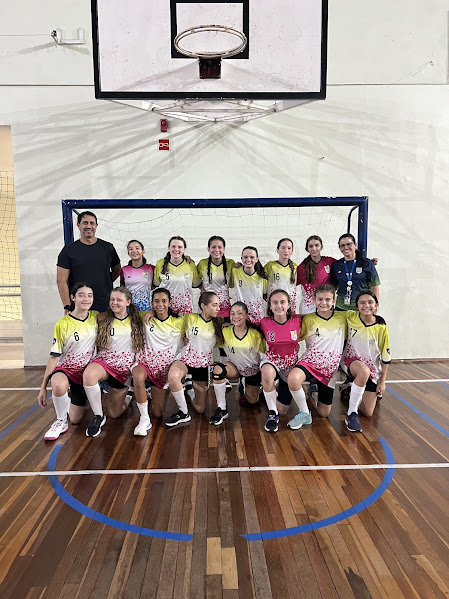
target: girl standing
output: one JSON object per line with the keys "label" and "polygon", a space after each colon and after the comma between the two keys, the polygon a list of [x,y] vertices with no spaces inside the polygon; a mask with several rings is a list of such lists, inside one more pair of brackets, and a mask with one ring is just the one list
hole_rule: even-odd
{"label": "girl standing", "polygon": [[206,407],[209,373],[209,366],[213,364],[212,351],[216,344],[221,345],[224,341],[222,331],[222,319],[218,317],[219,307],[219,298],[214,292],[202,292],[198,304],[200,311],[199,315],[195,313],[187,314],[184,318],[186,330],[187,344],[176,358],[169,370],[168,375],[169,386],[178,407],[178,411],[166,419],[165,423],[169,428],[191,420],[184,394],[182,380],[188,373],[192,375],[195,396],[193,400],[193,405],[197,412],[203,413]]}
{"label": "girl standing", "polygon": [[120,275],[120,285],[125,286],[131,291],[133,304],[141,311],[146,311],[150,309],[151,305],[151,291],[153,280],[154,266],[146,262],[144,246],[139,240],[130,240],[127,245],[128,254],[131,259],[126,266],[122,267]]}
{"label": "girl standing", "polygon": [[145,345],[136,358],[136,362],[132,368],[132,372],[134,388],[134,394],[140,414],[140,420],[134,431],[135,436],[145,436],[152,425],[149,417],[147,395],[145,384],[148,379],[152,388],[151,399],[153,416],[157,418],[162,416],[165,397],[165,386],[167,382],[169,369],[182,345],[182,340],[185,334],[185,321],[171,312],[171,297],[168,289],[160,288],[153,291],[152,300],[152,308],[154,315],[148,324],[144,323]]}
{"label": "girl standing", "polygon": [[348,338],[343,357],[342,367],[352,382],[347,415],[345,422],[349,432],[362,432],[358,414],[358,409],[367,417],[372,416],[377,402],[377,395],[384,393],[388,366],[391,361],[388,330],[384,319],[376,314],[378,303],[376,295],[370,290],[359,294],[356,299],[357,311],[350,311],[346,313],[348,325]]}
{"label": "girl standing", "polygon": [[267,276],[263,267],[258,258],[258,252],[256,248],[252,246],[247,246],[243,249],[241,258],[242,266],[232,270],[230,285],[233,289],[235,300],[245,303],[248,309],[248,318],[251,323],[258,325],[264,316],[264,297],[267,292]]}
{"label": "girl standing", "polygon": [[225,240],[219,236],[212,236],[208,241],[208,247],[209,257],[201,260],[198,264],[197,268],[203,290],[213,292],[218,296],[220,304],[219,316],[225,318],[229,318],[231,306],[229,291],[231,272],[235,264],[234,260],[230,259],[226,259],[224,254],[226,245]]}
{"label": "girl standing", "polygon": [[280,289],[285,290],[289,295],[292,307],[292,312],[296,314],[296,304],[297,296],[296,292],[297,282],[297,265],[290,259],[293,252],[293,243],[291,239],[287,238],[283,238],[277,243],[278,260],[268,262],[264,268],[268,278],[268,288],[267,293],[269,297],[273,291]]}
{"label": "girl standing", "polygon": [[[86,396],[82,383],[84,369],[91,359],[95,350],[95,342],[97,331],[97,318],[98,312],[89,310],[93,303],[93,290],[84,283],[78,283],[72,287],[70,295],[71,302],[68,313],[55,324],[53,335],[53,343],[41,386],[38,396],[38,402],[41,407],[47,407],[47,385],[51,380],[52,397],[57,419],[45,434],[44,439],[52,442],[68,430],[67,414],[74,425],[80,422],[85,410]],[[71,397],[67,396],[70,388]]]}
{"label": "girl standing", "polygon": [[154,275],[154,285],[160,287],[169,289],[171,296],[172,310],[176,313],[186,314],[193,312],[192,293],[192,288],[200,285],[200,279],[194,262],[187,263],[184,254],[186,247],[186,243],[183,237],[175,236],[170,239],[167,253],[164,259],[158,261],[155,268]]}
{"label": "girl standing", "polygon": [[247,402],[252,405],[258,402],[261,381],[260,364],[260,354],[265,351],[265,342],[260,332],[247,323],[248,310],[244,302],[235,302],[231,308],[230,313],[230,319],[233,326],[228,326],[223,328],[224,343],[223,348],[228,359],[226,363],[215,363],[212,376],[214,390],[217,401],[217,408],[210,419],[210,423],[218,427],[228,416],[226,404],[226,387],[225,382],[226,378],[234,380],[244,377],[244,395]]}
{"label": "girl standing", "polygon": [[316,379],[318,387],[318,395],[317,410],[320,415],[325,417],[329,415],[333,399],[333,376],[338,368],[342,353],[346,334],[346,313],[334,311],[335,295],[335,289],[330,285],[323,285],[315,288],[315,296],[316,312],[305,315],[302,324],[300,340],[305,340],[306,350],[288,376],[288,385],[291,393],[299,409],[299,413],[287,423],[291,429],[299,429],[305,424],[311,424],[312,418],[308,408],[302,383],[307,380]]}
{"label": "girl standing", "polygon": [[[268,432],[274,432],[278,431],[279,413],[284,414],[288,411],[291,399],[287,384],[287,378],[291,370],[297,362],[301,323],[301,317],[292,313],[290,298],[287,292],[283,290],[276,290],[270,296],[268,302],[268,316],[262,319],[260,327],[265,338],[267,349],[265,354],[262,358],[261,365],[262,386],[268,409],[268,417],[264,428]],[[278,383],[278,391],[276,392],[275,383],[276,379]]]}
{"label": "girl standing", "polygon": [[297,284],[302,286],[302,299],[299,310],[300,314],[305,314],[315,312],[316,306],[314,300],[314,292],[317,286],[332,284],[330,275],[331,265],[336,261],[333,257],[321,256],[323,245],[322,239],[317,235],[312,235],[307,239],[305,248],[309,255],[301,263],[298,267],[297,274]]}
{"label": "girl standing", "polygon": [[131,398],[126,398],[127,384],[135,358],[135,354],[143,348],[143,326],[138,310],[132,303],[131,292],[125,287],[117,287],[111,291],[109,307],[103,319],[99,323],[96,341],[97,355],[86,368],[83,375],[83,385],[94,415],[93,419],[86,431],[86,436],[95,437],[99,435],[106,418],[103,413],[99,381],[107,381],[109,386],[108,400],[109,406],[109,414],[113,419],[118,417],[125,411]]}

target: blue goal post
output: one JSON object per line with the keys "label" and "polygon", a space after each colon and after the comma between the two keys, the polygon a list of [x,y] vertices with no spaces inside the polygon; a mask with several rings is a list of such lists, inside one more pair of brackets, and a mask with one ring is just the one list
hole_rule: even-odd
{"label": "blue goal post", "polygon": [[[199,208],[203,209],[244,208],[309,207],[348,207],[347,228],[346,232],[351,233],[357,238],[358,248],[366,258],[367,246],[368,204],[368,197],[311,197],[255,198],[190,199],[67,199],[62,201],[64,240],[66,245],[74,241],[73,226],[73,213],[78,214],[86,210],[105,209],[193,209]],[[352,213],[357,210],[357,234],[351,230],[351,219]]]}

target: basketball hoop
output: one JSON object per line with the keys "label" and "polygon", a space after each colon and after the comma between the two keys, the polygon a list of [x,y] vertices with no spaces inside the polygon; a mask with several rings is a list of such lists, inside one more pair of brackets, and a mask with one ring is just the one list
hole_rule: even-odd
{"label": "basketball hoop", "polygon": [[[187,29],[179,33],[174,40],[174,46],[179,53],[192,58],[198,58],[199,62],[199,74],[201,79],[217,79],[221,77],[221,60],[241,53],[247,45],[247,39],[244,33],[231,27],[220,25],[199,25]],[[180,43],[185,37],[205,32],[226,33],[240,39],[238,45],[227,50],[219,51],[203,51],[195,52],[181,46]]]}

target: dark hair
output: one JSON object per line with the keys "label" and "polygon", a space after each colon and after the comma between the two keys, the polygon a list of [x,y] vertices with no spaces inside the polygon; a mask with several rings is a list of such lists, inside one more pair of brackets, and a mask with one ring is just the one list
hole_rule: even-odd
{"label": "dark hair", "polygon": [[[312,258],[310,254],[301,262],[301,265],[304,265],[305,271],[305,278],[307,283],[314,283],[316,279],[317,272],[316,271],[316,264]],[[323,242],[321,238],[317,235],[312,235],[307,238],[305,246],[305,250],[308,251],[308,245],[311,240],[315,240],[320,242],[321,246],[323,246]]]}
{"label": "dark hair", "polygon": [[240,301],[237,301],[232,304],[231,309],[235,306],[240,307],[244,310],[246,314],[248,314],[248,310],[247,306],[244,302]]}
{"label": "dark hair", "polygon": [[84,211],[80,213],[79,213],[77,218],[77,222],[79,225],[84,216],[91,216],[95,218],[95,222],[98,224],[97,216],[92,212],[88,211]]}
{"label": "dark hair", "polygon": [[284,294],[287,298],[290,305],[290,307],[288,308],[286,316],[288,321],[291,318],[292,314],[291,301],[290,296],[287,291],[286,291],[282,289],[278,289],[271,292],[268,298],[267,305],[267,314],[270,318],[274,319],[274,314],[271,308],[271,300],[274,294],[280,294],[278,293]]}
{"label": "dark hair", "polygon": [[[268,279],[266,272],[259,259],[258,259],[254,266],[255,270],[255,271],[260,277],[264,279]],[[252,246],[245,246],[242,251],[243,256],[243,252],[247,249],[254,251],[255,251],[257,259],[258,257],[258,251],[256,247]]]}
{"label": "dark hair", "polygon": [[[357,247],[355,251],[356,261],[358,258],[361,262],[362,267],[364,267],[368,265],[369,264],[369,260],[363,257],[362,253]],[[345,238],[349,238],[355,245],[357,243],[355,238],[351,233],[348,233],[341,235],[338,240],[338,245],[340,245],[340,241]]]}
{"label": "dark hair", "polygon": [[[132,243],[136,243],[140,245],[143,252],[145,250],[143,243],[138,240],[134,239],[133,239],[127,242],[127,251],[129,246]],[[146,259],[143,255],[142,257],[142,263],[145,264],[147,263]],[[131,259],[128,263],[128,265],[132,266],[132,261]]]}
{"label": "dark hair", "polygon": [[87,287],[93,291],[92,287],[88,284],[84,282],[78,282],[71,287],[70,292],[70,306],[68,310],[69,311],[73,311],[75,307],[75,303],[72,299],[71,301],[71,296],[75,296],[78,290],[83,287]]}
{"label": "dark hair", "polygon": [[[144,342],[143,324],[137,307],[132,302],[132,295],[128,288],[120,286],[111,290],[111,294],[114,292],[120,292],[131,302],[128,308],[128,312],[131,323],[131,331],[132,347],[133,351],[137,353],[143,348]],[[110,307],[107,309],[106,316],[102,321],[98,323],[98,329],[96,341],[97,351],[109,348],[111,338],[110,334],[111,326],[115,316]]]}
{"label": "dark hair", "polygon": [[[214,241],[221,241],[225,249],[226,243],[223,237],[219,236],[212,236],[208,241],[208,248],[210,248],[211,243]],[[210,254],[207,263],[207,275],[210,284],[212,280],[211,266],[212,260],[212,256],[211,258]],[[223,271],[225,284],[227,283],[227,265],[225,255],[223,255],[222,258]]]}
{"label": "dark hair", "polygon": [[[168,251],[164,259],[163,265],[162,267],[161,274],[165,274],[169,271],[167,269],[169,261],[171,256],[170,251]],[[178,236],[172,236],[169,241],[168,246],[169,248],[171,243],[174,240],[182,241],[184,245],[184,248],[188,248],[186,242],[182,237]]]}
{"label": "dark hair", "polygon": [[[222,331],[223,318],[219,317],[212,317],[212,320],[215,334],[218,344],[221,345],[224,343],[224,339]],[[202,310],[202,305],[207,305],[211,303],[213,296],[218,298],[217,294],[213,292],[206,291],[201,293],[198,302],[198,306],[201,312]]]}
{"label": "dark hair", "polygon": [[316,297],[318,293],[327,293],[325,292],[331,293],[335,301],[336,295],[336,291],[335,286],[327,284],[323,284],[325,285],[320,285],[315,288],[314,291],[314,297]]}
{"label": "dark hair", "polygon": [[[167,296],[169,303],[171,300],[171,294],[169,290],[169,289],[160,287],[153,290],[153,291],[151,295],[151,302],[153,302],[155,294],[163,294]],[[173,316],[177,318],[180,316],[178,314],[173,312],[171,308],[169,306],[168,311],[169,316]]]}
{"label": "dark hair", "polygon": [[[295,267],[294,267],[293,263],[289,257],[288,261],[288,265],[291,271],[290,277],[290,281],[291,283],[295,283],[296,279]],[[278,251],[281,244],[282,243],[286,241],[290,242],[292,245],[292,250],[294,246],[292,239],[288,238],[283,238],[278,241],[277,246]]]}
{"label": "dark hair", "polygon": [[[358,303],[360,298],[364,295],[368,295],[374,299],[377,307],[379,303],[376,294],[369,289],[369,290],[359,292],[355,299],[355,304],[358,311]],[[383,317],[380,316],[376,314],[375,313],[376,323],[386,325],[386,322]]]}

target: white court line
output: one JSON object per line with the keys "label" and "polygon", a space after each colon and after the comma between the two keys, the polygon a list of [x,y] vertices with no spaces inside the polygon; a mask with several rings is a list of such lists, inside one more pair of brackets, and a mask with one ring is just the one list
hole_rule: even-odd
{"label": "white court line", "polygon": [[276,471],[316,471],[339,470],[364,470],[387,469],[415,469],[438,468],[449,468],[449,462],[443,463],[403,464],[376,464],[354,465],[325,465],[289,466],[267,467],[235,467],[191,468],[153,469],[105,470],[53,471],[27,472],[0,472],[0,477],[24,477],[47,476],[51,475],[56,476],[102,475],[151,474],[176,474],[181,473],[190,474],[230,472],[253,472]]}
{"label": "white court line", "polygon": [[[447,379],[414,379],[394,380],[390,380],[386,381],[386,384],[415,383],[440,382],[449,382],[449,378]],[[1,388],[0,386],[0,391],[29,391],[27,390],[39,391],[41,387],[35,387],[5,388]],[[339,381],[335,384],[340,385],[343,383]],[[239,383],[232,383],[233,385],[237,385]]]}

